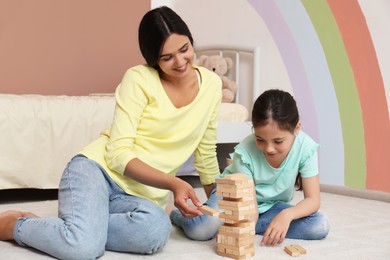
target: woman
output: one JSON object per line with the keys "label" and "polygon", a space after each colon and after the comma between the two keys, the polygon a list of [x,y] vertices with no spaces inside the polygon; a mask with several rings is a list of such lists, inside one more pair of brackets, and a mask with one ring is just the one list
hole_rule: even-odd
{"label": "woman", "polygon": [[185,203],[189,199],[197,206],[201,205],[192,187],[184,181],[175,177],[175,172],[194,153],[196,167],[207,195],[211,193],[215,177],[220,173],[216,156],[216,129],[217,113],[221,99],[221,82],[217,75],[203,68],[192,66],[194,53],[192,36],[185,22],[173,11],[165,6],[147,12],[139,25],[139,47],[148,65],[139,65],[129,69],[115,92],[116,106],[112,126],[95,141],[84,149],[69,162],[62,176],[59,189],[59,218],[40,218],[29,212],[8,211],[0,214],[0,240],[15,240],[18,244],[32,247],[58,258],[75,259],[93,259],[103,255],[105,250],[146,254],[154,253],[163,247],[170,235],[171,223],[164,210],[170,190],[173,192],[175,205],[185,217],[197,217],[202,213]]}

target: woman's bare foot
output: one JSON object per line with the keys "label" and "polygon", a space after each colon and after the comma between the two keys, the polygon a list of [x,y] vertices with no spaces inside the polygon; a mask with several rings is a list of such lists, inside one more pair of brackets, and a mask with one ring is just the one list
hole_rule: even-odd
{"label": "woman's bare foot", "polygon": [[38,216],[30,212],[23,212],[12,210],[11,210],[0,213],[0,240],[13,240],[14,238],[13,233],[16,222],[19,218],[24,217],[38,217]]}
{"label": "woman's bare foot", "polygon": [[39,216],[34,214],[35,213],[29,212],[22,212],[22,216],[24,217],[28,217],[39,218]]}

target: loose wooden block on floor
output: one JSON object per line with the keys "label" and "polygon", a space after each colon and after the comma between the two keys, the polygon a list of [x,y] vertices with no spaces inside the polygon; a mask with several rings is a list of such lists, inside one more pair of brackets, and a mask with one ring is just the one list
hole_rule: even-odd
{"label": "loose wooden block on floor", "polygon": [[294,245],[290,245],[292,246],[300,252],[300,254],[306,254],[306,249],[305,249],[301,246],[297,244],[292,244]]}
{"label": "loose wooden block on floor", "polygon": [[290,255],[293,256],[299,256],[300,254],[299,252],[295,247],[291,246],[285,246],[284,250]]}
{"label": "loose wooden block on floor", "polygon": [[300,256],[302,254],[306,254],[306,249],[305,249],[301,246],[297,244],[292,245],[286,246],[285,247],[284,249],[289,255],[294,256]]}

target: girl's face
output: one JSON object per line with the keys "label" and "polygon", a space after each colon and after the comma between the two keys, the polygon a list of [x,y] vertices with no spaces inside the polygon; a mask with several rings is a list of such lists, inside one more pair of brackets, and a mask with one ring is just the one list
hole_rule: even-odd
{"label": "girl's face", "polygon": [[192,68],[192,65],[194,57],[194,50],[188,37],[183,35],[179,35],[174,33],[169,36],[166,40],[163,46],[161,54],[159,58],[158,64],[161,70],[166,76],[171,77],[183,77],[187,75]]}
{"label": "girl's face", "polygon": [[256,143],[259,149],[262,150],[269,164],[274,168],[278,168],[287,156],[294,142],[295,137],[298,133],[300,128],[300,123],[298,123],[293,134],[289,131],[280,129],[275,121],[271,120],[269,123],[263,126],[259,126],[254,128],[254,133],[256,137]]}

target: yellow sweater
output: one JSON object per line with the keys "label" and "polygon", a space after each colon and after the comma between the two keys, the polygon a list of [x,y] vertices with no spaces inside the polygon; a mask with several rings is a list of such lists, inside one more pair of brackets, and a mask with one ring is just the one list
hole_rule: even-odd
{"label": "yellow sweater", "polygon": [[217,116],[221,98],[221,80],[216,74],[202,67],[197,67],[201,75],[202,81],[197,97],[189,105],[179,108],[174,107],[163,88],[157,71],[145,65],[139,65],[127,70],[121,83],[117,88],[115,93],[116,105],[113,123],[110,129],[105,130],[98,139],[83,149],[80,153],[100,164],[110,176],[126,193],[148,199],[162,207],[166,206],[169,191],[156,188],[142,184],[124,175],[125,167],[130,160],[138,158],[145,163],[170,175],[174,176],[182,164],[193,154],[195,158],[195,166],[199,174],[202,184],[211,184],[219,173],[219,169],[216,154],[217,124]]}

